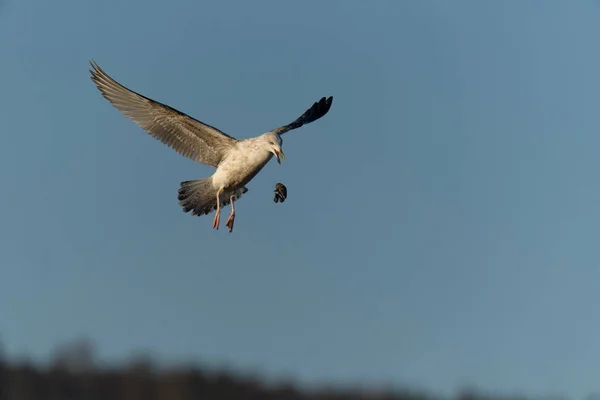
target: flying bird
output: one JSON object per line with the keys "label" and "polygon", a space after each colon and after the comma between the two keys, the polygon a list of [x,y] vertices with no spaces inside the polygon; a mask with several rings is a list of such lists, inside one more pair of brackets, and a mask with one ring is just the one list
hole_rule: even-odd
{"label": "flying bird", "polygon": [[216,211],[212,228],[219,229],[221,209],[231,203],[231,212],[225,226],[232,232],[235,218],[234,202],[249,190],[245,187],[275,155],[279,165],[285,157],[282,147],[282,134],[317,120],[324,116],[331,108],[333,97],[323,97],[293,122],[254,137],[245,139],[237,139],[211,126],[173,108],[144,96],[127,88],[113,79],[101,69],[95,61],[91,60],[91,78],[104,97],[119,111],[138,125],[150,135],[176,151],[180,154],[202,164],[217,168],[211,177],[181,182],[178,192],[179,204],[186,213],[191,211],[191,215],[201,216]]}

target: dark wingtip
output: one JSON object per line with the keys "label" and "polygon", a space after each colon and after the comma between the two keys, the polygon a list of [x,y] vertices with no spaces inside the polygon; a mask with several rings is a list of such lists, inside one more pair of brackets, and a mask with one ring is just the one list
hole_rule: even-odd
{"label": "dark wingtip", "polygon": [[328,97],[323,97],[318,101],[314,103],[312,107],[308,110],[303,117],[307,120],[303,123],[309,123],[321,118],[322,117],[327,114],[331,107],[333,99],[333,95]]}
{"label": "dark wingtip", "polygon": [[333,96],[327,97],[329,98],[324,97],[319,101],[318,106],[318,112],[319,116],[323,116],[328,112],[331,107],[333,98]]}
{"label": "dark wingtip", "polygon": [[323,109],[323,115],[324,115],[328,112],[331,107],[333,99],[333,96],[329,96],[328,98],[323,97],[321,100],[324,104],[321,106]]}

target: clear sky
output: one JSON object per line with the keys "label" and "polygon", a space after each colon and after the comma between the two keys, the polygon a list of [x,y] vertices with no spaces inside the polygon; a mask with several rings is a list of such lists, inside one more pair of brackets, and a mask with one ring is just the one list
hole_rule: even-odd
{"label": "clear sky", "polygon": [[[193,360],[214,365],[229,364],[246,371],[257,368],[269,377],[290,376],[308,384],[326,381],[406,384],[449,395],[468,383],[487,390],[530,394],[567,393],[576,399],[600,387],[600,45],[600,2],[591,1],[397,1],[285,1],[109,0],[7,1],[0,12],[0,116],[4,140],[0,150],[0,268],[0,334],[9,354],[46,358],[57,344],[82,336],[91,336],[105,360],[118,360],[138,349],[151,349],[164,360]],[[176,199],[180,181],[210,176],[212,169],[183,158],[148,135],[112,107],[89,80],[90,57],[122,84],[239,137],[250,137],[292,121],[322,96],[334,95],[333,107],[327,117],[284,136],[285,163],[271,163],[248,185],[250,190],[238,204],[234,234],[211,228],[212,216],[198,218],[182,213]],[[274,204],[272,191],[277,180],[287,184],[290,198],[283,204]]]}

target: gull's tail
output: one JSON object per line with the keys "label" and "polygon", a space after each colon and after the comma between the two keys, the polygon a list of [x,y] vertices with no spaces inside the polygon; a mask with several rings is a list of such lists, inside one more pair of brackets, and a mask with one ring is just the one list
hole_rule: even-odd
{"label": "gull's tail", "polygon": [[[217,206],[216,196],[217,192],[212,183],[212,177],[207,178],[181,182],[181,186],[178,192],[178,196],[179,204],[185,213],[192,211],[191,215],[197,215],[199,216],[211,213],[212,211],[216,210]],[[222,207],[230,203],[230,193],[223,193],[220,197]],[[246,193],[248,189],[244,187],[236,191],[234,200],[239,199],[242,194]]]}

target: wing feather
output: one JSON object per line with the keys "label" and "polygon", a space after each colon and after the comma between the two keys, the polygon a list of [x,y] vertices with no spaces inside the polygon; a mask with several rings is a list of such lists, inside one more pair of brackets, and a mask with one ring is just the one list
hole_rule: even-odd
{"label": "wing feather", "polygon": [[149,134],[182,155],[204,164],[216,167],[238,140],[209,125],[195,119],[167,105],[160,103],[131,90],[122,85],[113,79],[107,74],[92,60],[91,78],[105,98],[118,110],[127,117],[132,120]]}
{"label": "wing feather", "polygon": [[331,96],[327,98],[323,97],[319,101],[314,103],[312,107],[307,110],[304,114],[288,125],[282,126],[271,131],[280,135],[281,135],[291,130],[296,129],[304,125],[315,121],[327,114],[332,104],[333,97]]}

